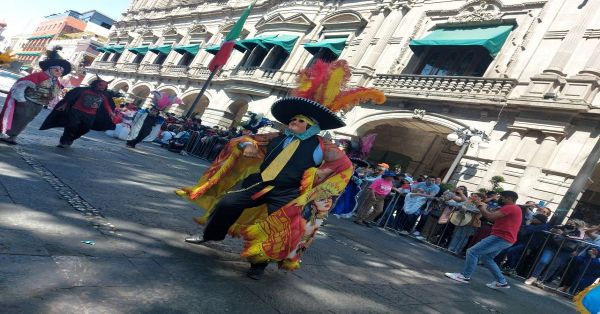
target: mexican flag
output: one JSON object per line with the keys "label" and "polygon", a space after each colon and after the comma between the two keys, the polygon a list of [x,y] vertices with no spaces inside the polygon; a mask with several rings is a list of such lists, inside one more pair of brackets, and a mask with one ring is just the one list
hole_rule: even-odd
{"label": "mexican flag", "polygon": [[238,20],[231,30],[227,35],[218,52],[213,58],[209,64],[208,67],[211,72],[215,72],[226,64],[234,48],[235,41],[239,38],[245,22],[257,0],[253,0],[243,12]]}

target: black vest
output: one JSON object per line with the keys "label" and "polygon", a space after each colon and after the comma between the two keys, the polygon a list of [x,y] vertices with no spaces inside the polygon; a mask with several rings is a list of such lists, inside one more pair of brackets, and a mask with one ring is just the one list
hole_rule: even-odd
{"label": "black vest", "polygon": [[[285,166],[273,181],[267,182],[269,184],[278,187],[299,187],[304,173],[308,169],[312,167],[316,167],[313,156],[314,151],[320,143],[317,135],[301,141],[298,147]],[[267,147],[266,156],[260,167],[260,172],[264,171],[283,149],[283,143],[288,136],[282,135],[272,140]],[[251,175],[248,179],[251,183],[255,183],[261,181],[260,173]],[[243,185],[248,185],[248,181]]]}

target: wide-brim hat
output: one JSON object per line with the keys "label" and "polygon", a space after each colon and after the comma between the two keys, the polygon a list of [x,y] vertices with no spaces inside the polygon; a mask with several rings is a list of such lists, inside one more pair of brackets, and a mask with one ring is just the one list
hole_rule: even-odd
{"label": "wide-brim hat", "polygon": [[358,167],[362,167],[365,168],[371,165],[366,161],[358,158],[348,158],[350,159],[352,163],[356,164]]}
{"label": "wide-brim hat", "polygon": [[347,125],[335,113],[321,104],[309,99],[298,97],[286,97],[275,101],[271,108],[272,115],[280,122],[286,125],[289,124],[292,118],[298,115],[303,115],[316,120],[321,130],[326,130],[339,128]]}
{"label": "wide-brim hat", "polygon": [[39,62],[39,64],[40,68],[44,71],[48,70],[50,67],[55,66],[59,66],[63,68],[64,70],[62,76],[63,76],[71,72],[72,68],[71,64],[66,60],[64,59],[46,59],[44,60]]}
{"label": "wide-brim hat", "polygon": [[466,211],[455,211],[451,214],[450,221],[451,223],[456,226],[463,226],[467,225],[471,223],[473,219],[473,213]]}

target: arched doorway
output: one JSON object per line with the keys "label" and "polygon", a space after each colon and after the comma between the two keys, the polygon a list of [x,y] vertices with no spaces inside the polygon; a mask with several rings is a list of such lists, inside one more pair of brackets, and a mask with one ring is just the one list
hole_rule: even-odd
{"label": "arched doorway", "polygon": [[151,91],[149,86],[144,85],[140,85],[135,87],[131,90],[130,96],[134,99],[133,101],[136,106],[141,107],[145,102]]}
{"label": "arched doorway", "polygon": [[129,84],[126,82],[120,82],[116,84],[110,89],[125,94],[129,91]]}
{"label": "arched doorway", "polygon": [[[187,114],[193,103],[198,95],[198,93],[194,93],[186,96],[182,98],[183,105],[174,106],[168,111],[180,116]],[[192,118],[193,117],[201,118],[209,104],[209,99],[204,94],[199,101],[194,109],[194,114],[192,114]]]}
{"label": "arched doorway", "polygon": [[378,117],[372,117],[356,123],[355,133],[360,138],[372,133],[376,135],[368,160],[374,163],[384,162],[396,169],[400,169],[415,176],[422,175],[430,175],[443,177],[459,152],[460,147],[447,140],[446,136],[460,126],[454,122],[440,123],[439,118],[429,120],[413,118],[412,113],[406,114],[386,117],[385,113]]}
{"label": "arched doorway", "polygon": [[229,116],[232,121],[230,125],[230,127],[236,127],[241,121],[248,109],[248,104],[246,100],[237,100],[230,104],[226,112]]}

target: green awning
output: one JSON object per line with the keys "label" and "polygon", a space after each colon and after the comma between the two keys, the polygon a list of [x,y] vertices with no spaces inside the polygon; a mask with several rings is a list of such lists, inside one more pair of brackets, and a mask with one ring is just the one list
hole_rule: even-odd
{"label": "green awning", "polygon": [[207,52],[211,54],[216,55],[220,49],[220,45],[210,45],[204,48]]}
{"label": "green awning", "polygon": [[101,47],[97,47],[96,50],[100,52],[111,52],[107,49],[111,46],[103,46]]}
{"label": "green awning", "polygon": [[157,47],[148,49],[151,51],[157,54],[163,54],[168,55],[172,49],[172,46],[170,45],[164,45]]}
{"label": "green awning", "polygon": [[259,46],[265,49],[269,49],[269,48],[265,43],[264,41],[270,39],[274,39],[278,36],[276,35],[273,35],[269,36],[265,36],[252,38],[248,39],[240,40],[236,42],[234,48],[239,51],[244,52],[249,49],[256,47],[254,46]]}
{"label": "green awning", "polygon": [[43,39],[52,38],[55,36],[53,35],[42,35],[38,36],[35,36],[27,38],[28,40]]}
{"label": "green awning", "polygon": [[285,50],[289,54],[290,54],[298,38],[298,36],[288,35],[278,35],[274,38],[267,38],[262,40],[262,43],[269,47],[270,48],[274,45],[279,46]]}
{"label": "green awning", "polygon": [[346,38],[331,38],[327,39],[324,39],[320,41],[312,43],[305,43],[304,48],[312,54],[316,54],[320,49],[328,49],[334,54],[339,57],[341,54],[346,44]]}
{"label": "green awning", "polygon": [[141,46],[137,47],[130,48],[127,50],[135,54],[144,55],[148,52],[149,48],[148,46]]}
{"label": "green awning", "polygon": [[446,28],[436,29],[428,35],[421,39],[411,41],[409,45],[412,50],[416,53],[420,52],[427,46],[481,46],[488,50],[492,58],[498,54],[513,28],[513,25],[499,25],[501,26],[481,27],[459,28]]}
{"label": "green awning", "polygon": [[200,45],[198,44],[191,44],[193,45],[178,46],[173,49],[174,50],[179,53],[182,54],[188,53],[192,55],[196,55],[199,51],[200,49]]}
{"label": "green awning", "polygon": [[27,56],[39,56],[42,54],[39,52],[17,52],[16,55]]}
{"label": "green awning", "polygon": [[30,68],[31,70],[31,66],[22,66],[21,65],[20,70],[25,71],[29,70]]}
{"label": "green awning", "polygon": [[119,54],[124,52],[125,46],[123,45],[114,45],[110,46],[105,46],[104,49],[108,52],[119,53]]}

